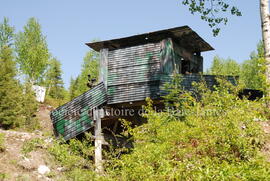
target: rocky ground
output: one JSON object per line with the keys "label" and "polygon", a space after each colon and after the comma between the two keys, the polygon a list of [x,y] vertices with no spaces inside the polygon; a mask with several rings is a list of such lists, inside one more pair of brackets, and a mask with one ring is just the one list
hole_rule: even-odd
{"label": "rocky ground", "polygon": [[[37,116],[40,121],[41,125],[41,130],[37,130],[32,133],[9,130],[0,130],[0,134],[4,134],[5,148],[3,152],[0,152],[0,181],[5,180],[11,181],[14,180],[29,180],[33,181],[38,180],[42,181],[45,180],[53,180],[51,177],[56,175],[58,170],[60,169],[54,162],[52,157],[48,153],[46,149],[52,141],[52,129],[51,122],[49,116],[50,111],[51,107],[46,106],[42,105],[39,109]],[[31,144],[29,148],[29,142],[42,139],[42,143],[39,148],[34,150],[27,153],[27,149],[31,149]]]}

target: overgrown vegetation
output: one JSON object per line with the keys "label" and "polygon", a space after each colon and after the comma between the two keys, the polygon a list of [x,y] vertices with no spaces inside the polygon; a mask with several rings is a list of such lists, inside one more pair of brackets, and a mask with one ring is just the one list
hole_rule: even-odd
{"label": "overgrown vegetation", "polygon": [[[89,90],[89,87],[87,85],[88,81],[89,83],[88,76],[89,75],[90,75],[90,79],[94,79],[98,80],[98,76],[99,72],[98,73],[99,67],[99,53],[93,50],[89,50],[91,51],[87,52],[84,58],[84,60],[82,65],[81,72],[75,79],[71,78],[70,82],[69,93],[70,99],[72,99],[80,95],[88,90]],[[97,81],[93,83],[96,84]]]}
{"label": "overgrown vegetation", "polygon": [[88,178],[99,180],[270,180],[270,165],[261,153],[265,140],[264,135],[257,121],[264,121],[268,119],[269,112],[265,107],[263,100],[254,102],[238,98],[237,93],[241,87],[235,87],[230,83],[222,79],[218,80],[220,85],[214,91],[210,91],[203,82],[195,85],[196,91],[192,93],[184,91],[180,85],[180,79],[176,78],[172,83],[166,86],[169,93],[165,98],[165,102],[166,108],[164,112],[156,112],[152,105],[152,101],[148,99],[148,105],[144,108],[146,112],[145,116],[149,122],[140,126],[132,127],[128,122],[124,122],[125,130],[123,134],[132,136],[134,143],[134,148],[129,153],[121,154],[121,150],[116,149],[108,151],[105,155],[106,159],[105,166],[106,170],[104,176],[98,176],[94,173],[94,169],[92,161],[93,151],[90,140],[85,140],[81,142],[77,140],[71,140],[69,144],[56,144],[49,150],[61,164],[67,169],[66,174],[70,180],[83,180]]}
{"label": "overgrown vegetation", "polygon": [[265,76],[265,69],[264,48],[262,42],[259,42],[257,46],[257,50],[255,51],[250,54],[250,58],[249,60],[245,60],[244,62],[240,64],[236,62],[236,61],[229,58],[227,59],[223,59],[219,57],[218,56],[214,57],[211,67],[206,72],[206,74],[219,75],[226,75],[239,76],[239,78],[240,82],[244,84],[245,88],[261,90],[265,90],[266,88],[265,81],[266,83]]}
{"label": "overgrown vegetation", "polygon": [[49,149],[50,154],[54,156],[57,162],[63,167],[64,171],[65,178],[62,179],[65,180],[88,180],[94,178],[95,176],[93,160],[94,150],[94,146],[92,145],[93,141],[90,135],[86,134],[86,138],[81,141],[80,140],[72,139],[68,144],[61,141],[56,141]]}
{"label": "overgrown vegetation", "polygon": [[146,108],[147,114],[144,115],[148,119],[148,123],[135,128],[127,127],[134,140],[134,148],[131,154],[122,155],[121,159],[115,159],[107,169],[108,177],[119,180],[253,180],[270,180],[270,175],[269,162],[268,164],[259,152],[264,143],[264,137],[261,129],[256,121],[266,119],[263,103],[259,101],[255,102],[251,102],[247,100],[240,100],[237,96],[237,92],[238,88],[233,86],[224,80],[220,80],[220,86],[213,92],[208,89],[202,84],[197,85],[197,92],[200,96],[200,101],[196,100],[192,94],[179,89],[179,81],[175,81],[169,88],[171,93],[166,97],[167,107],[167,111],[158,113],[154,111],[150,99]]}
{"label": "overgrown vegetation", "polygon": [[22,149],[23,150],[21,150],[24,155],[28,156],[28,152],[29,153],[33,151],[38,148],[42,148],[44,145],[44,140],[40,138],[36,138],[34,139],[29,140],[25,142],[24,143]]}

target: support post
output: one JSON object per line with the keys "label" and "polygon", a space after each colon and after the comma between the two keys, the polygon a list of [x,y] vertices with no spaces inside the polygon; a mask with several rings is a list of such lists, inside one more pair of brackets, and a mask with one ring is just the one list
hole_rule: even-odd
{"label": "support post", "polygon": [[102,146],[104,139],[102,132],[101,121],[102,114],[101,116],[101,110],[98,109],[93,111],[94,115],[95,125],[95,171],[99,174],[103,174],[104,170],[103,166],[102,153]]}

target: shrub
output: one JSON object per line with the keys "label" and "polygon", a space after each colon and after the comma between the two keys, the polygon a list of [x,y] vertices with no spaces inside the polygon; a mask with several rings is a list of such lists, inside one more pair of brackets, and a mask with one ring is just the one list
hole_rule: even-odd
{"label": "shrub", "polygon": [[23,154],[26,155],[31,152],[38,148],[42,148],[44,144],[44,140],[43,140],[40,138],[35,138],[30,140],[29,140],[25,142],[24,143],[21,151],[22,151]]}
{"label": "shrub", "polygon": [[1,173],[0,171],[0,180],[4,180],[2,181],[7,180],[11,177],[7,174],[5,173]]}
{"label": "shrub", "polygon": [[264,119],[264,103],[259,101],[251,102],[247,100],[240,100],[237,96],[237,90],[240,89],[223,80],[219,80],[219,87],[216,87],[214,91],[207,89],[204,83],[197,84],[196,95],[199,95],[199,100],[194,99],[194,93],[184,91],[178,86],[170,87],[169,94],[166,98],[167,104],[167,111],[158,113],[154,111],[151,100],[148,100],[148,106],[145,108],[147,112],[144,116],[148,119],[148,123],[142,125],[134,128],[128,127],[128,131],[134,137],[134,148],[131,154],[122,155],[120,159],[115,159],[107,169],[108,177],[117,180],[270,180],[270,165],[261,154],[260,151],[264,143],[264,136],[261,129],[255,120]]}
{"label": "shrub", "polygon": [[90,135],[87,135],[86,138],[81,141],[76,139],[72,139],[67,143],[60,141],[55,141],[54,143],[49,149],[50,154],[54,156],[54,157],[60,165],[64,167],[66,177],[70,180],[85,180],[85,178],[94,178],[95,175],[93,161],[94,150],[94,146],[92,146],[92,140],[90,139]]}
{"label": "shrub", "polygon": [[156,112],[150,99],[147,100],[148,104],[144,109],[146,110],[147,123],[136,127],[131,127],[129,122],[123,121],[124,130],[123,135],[131,135],[134,142],[134,148],[122,155],[121,149],[111,150],[105,154],[107,159],[105,163],[105,175],[99,176],[95,175],[92,157],[95,148],[91,145],[92,141],[89,135],[85,139],[81,141],[74,139],[70,140],[69,144],[57,142],[50,148],[50,152],[62,166],[66,167],[65,176],[65,180],[176,180],[270,180],[270,163],[262,156],[261,151],[265,141],[265,137],[257,121],[265,120],[265,105],[263,101],[256,101],[252,102],[245,99],[241,100],[238,98],[237,93],[240,88],[232,85],[224,80],[218,80],[220,87],[215,87],[215,91],[210,91],[203,82],[194,85],[195,89],[194,92],[188,92],[184,90],[177,84],[181,83],[178,79],[167,86],[168,96],[165,97],[165,101],[166,109],[162,112]]}

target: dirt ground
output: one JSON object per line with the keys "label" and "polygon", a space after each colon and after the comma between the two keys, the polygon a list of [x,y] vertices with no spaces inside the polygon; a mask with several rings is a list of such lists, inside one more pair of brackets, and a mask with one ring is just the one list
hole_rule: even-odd
{"label": "dirt ground", "polygon": [[46,151],[46,147],[44,144],[44,147],[33,151],[26,155],[22,151],[23,145],[31,140],[36,139],[40,139],[44,140],[44,143],[50,143],[52,134],[52,127],[49,115],[51,108],[50,106],[41,105],[37,113],[37,117],[40,121],[41,126],[41,130],[37,130],[32,133],[9,130],[4,130],[0,129],[0,133],[4,134],[5,138],[5,151],[0,153],[0,181],[4,180],[10,181],[17,180],[28,181],[33,181],[37,180],[39,181],[48,180],[52,180],[45,174],[40,174],[38,171],[39,167],[43,165],[47,166],[50,170],[56,169],[52,162],[50,157]]}

